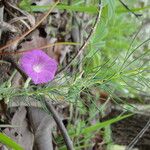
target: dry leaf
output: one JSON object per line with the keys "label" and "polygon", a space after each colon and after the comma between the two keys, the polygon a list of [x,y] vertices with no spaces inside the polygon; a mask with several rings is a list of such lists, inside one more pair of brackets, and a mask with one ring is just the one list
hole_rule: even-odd
{"label": "dry leaf", "polygon": [[38,108],[33,107],[29,107],[28,110],[30,123],[34,132],[35,136],[35,144],[34,146],[36,150],[53,150],[52,137],[52,130],[55,125],[56,125],[52,117],[47,113],[43,110]]}
{"label": "dry leaf", "polygon": [[25,107],[19,107],[17,111],[15,113],[11,121],[11,125],[13,126],[17,126],[19,127],[8,129],[10,128],[6,128],[4,131],[5,134],[10,137],[23,147],[26,150],[31,150],[33,149],[33,145],[34,137],[32,133],[30,131],[28,127],[28,124],[26,118],[27,111],[26,111]]}
{"label": "dry leaf", "polygon": [[[24,42],[20,44],[21,48],[17,50],[20,51],[27,50],[31,50],[36,48],[37,49],[41,47],[43,47],[49,44],[52,44],[58,41],[57,40],[56,38],[45,37],[47,38],[42,37],[39,35],[39,31],[37,30],[35,30],[32,34],[30,38]],[[43,49],[49,56],[55,59],[59,62],[62,62],[66,54],[69,51],[66,47],[66,50],[64,50],[64,46],[62,45],[58,45],[54,46],[52,48],[52,46],[45,49]],[[23,55],[21,54],[16,55],[19,57],[16,59],[19,59],[20,55]]]}

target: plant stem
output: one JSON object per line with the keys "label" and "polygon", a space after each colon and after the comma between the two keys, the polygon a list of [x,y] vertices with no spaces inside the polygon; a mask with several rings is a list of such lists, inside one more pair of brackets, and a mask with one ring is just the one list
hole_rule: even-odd
{"label": "plant stem", "polygon": [[28,77],[24,85],[24,88],[25,90],[28,86],[31,80],[31,79],[32,78]]}
{"label": "plant stem", "polygon": [[13,78],[17,72],[17,70],[15,69],[7,82],[7,86],[8,88],[11,87],[11,82]]}
{"label": "plant stem", "polygon": [[97,14],[95,22],[87,38],[83,44],[76,53],[74,57],[70,60],[68,64],[57,72],[57,74],[59,74],[64,71],[69,67],[70,67],[70,66],[73,62],[81,53],[87,45],[90,40],[92,36],[95,32],[97,25],[100,20],[102,9],[102,7],[101,0],[99,0],[99,5],[98,3],[99,7],[98,5],[99,10],[98,8],[98,14]]}
{"label": "plant stem", "polygon": [[150,118],[144,127],[137,135],[125,149],[126,150],[132,150],[132,149],[138,141],[144,134],[149,128],[150,126]]}
{"label": "plant stem", "polygon": [[137,18],[141,16],[143,15],[141,14],[137,14],[133,12],[135,11],[133,11],[121,0],[118,1],[130,12]]}
{"label": "plant stem", "polygon": [[49,110],[58,126],[61,132],[65,142],[68,150],[74,150],[72,141],[71,140],[63,123],[62,122],[62,121],[59,116],[55,109],[50,101],[48,103],[45,99],[44,103],[45,101],[45,105],[48,110]]}

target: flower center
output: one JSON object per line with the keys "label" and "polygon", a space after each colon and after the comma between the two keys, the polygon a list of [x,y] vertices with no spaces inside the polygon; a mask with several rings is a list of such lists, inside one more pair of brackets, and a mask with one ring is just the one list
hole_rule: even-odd
{"label": "flower center", "polygon": [[38,64],[34,65],[33,64],[33,69],[36,73],[40,73],[42,70],[42,65]]}

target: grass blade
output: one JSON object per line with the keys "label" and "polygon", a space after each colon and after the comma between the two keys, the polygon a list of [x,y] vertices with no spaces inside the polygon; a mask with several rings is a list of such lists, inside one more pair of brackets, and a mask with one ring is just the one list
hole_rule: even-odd
{"label": "grass blade", "polygon": [[4,134],[0,133],[0,143],[1,143],[9,147],[10,148],[14,149],[15,150],[24,150],[22,147],[10,138]]}
{"label": "grass blade", "polygon": [[97,123],[97,124],[91,126],[84,129],[83,128],[82,134],[84,134],[92,132],[100,129],[112,124],[113,123],[117,122],[124,119],[129,117],[133,115],[134,114],[127,114],[129,115],[125,115],[114,118],[106,121]]}

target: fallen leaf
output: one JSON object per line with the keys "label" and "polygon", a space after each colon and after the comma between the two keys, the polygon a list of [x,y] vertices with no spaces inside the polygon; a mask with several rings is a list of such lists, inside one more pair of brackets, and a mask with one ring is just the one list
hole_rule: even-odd
{"label": "fallen leaf", "polygon": [[34,133],[35,137],[35,143],[34,148],[35,146],[36,150],[53,150],[52,137],[52,129],[56,126],[55,122],[52,117],[53,116],[51,116],[43,110],[39,108],[31,107],[29,107],[28,110],[29,117],[30,123]]}
{"label": "fallen leaf", "polygon": [[26,119],[27,112],[25,108],[26,107],[19,107],[17,111],[15,113],[11,121],[11,125],[14,126],[18,126],[15,128],[10,128],[12,129],[6,128],[4,131],[5,134],[14,140],[19,144],[26,150],[32,150],[33,148],[34,137],[32,133],[31,132],[28,127],[28,123]]}

